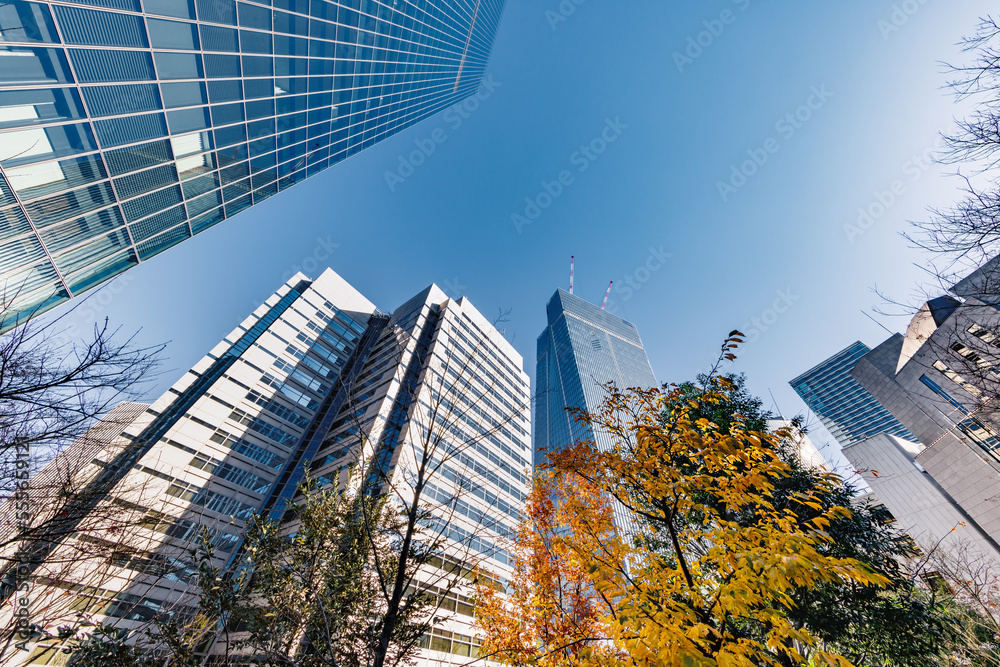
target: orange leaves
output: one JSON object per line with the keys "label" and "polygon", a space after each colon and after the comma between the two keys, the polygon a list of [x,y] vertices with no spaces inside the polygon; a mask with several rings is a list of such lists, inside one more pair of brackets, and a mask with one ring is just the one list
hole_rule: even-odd
{"label": "orange leaves", "polygon": [[[518,532],[513,551],[515,575],[506,597],[484,586],[478,589],[477,619],[484,632],[482,654],[505,664],[568,665],[601,664],[608,647],[601,644],[606,635],[600,616],[609,608],[602,597],[614,592],[592,577],[595,567],[588,570],[565,540],[565,535],[578,534],[595,543],[608,539],[608,527],[612,525],[610,509],[593,486],[578,478],[564,479],[556,471],[549,476],[539,475],[527,505],[525,521]],[[575,517],[570,525],[564,525],[567,506]],[[594,512],[580,513],[580,507],[594,508]]]}
{"label": "orange leaves", "polygon": [[[790,504],[774,502],[775,483],[791,471],[777,453],[778,439],[786,435],[751,432],[738,417],[725,433],[703,416],[705,403],[722,402],[728,379],[718,379],[694,401],[675,388],[623,391],[607,386],[607,399],[598,412],[574,414],[613,446],[600,450],[591,442],[577,442],[549,456],[547,466],[536,473],[536,484],[514,550],[517,571],[508,599],[481,590],[480,622],[484,630],[484,651],[506,664],[573,665],[723,666],[728,667],[814,663],[847,666],[843,657],[824,653],[812,636],[788,620],[795,590],[849,579],[867,586],[887,583],[856,561],[826,556],[830,522],[851,516],[847,508],[832,505],[833,477],[795,496]],[[729,354],[742,339],[736,331],[723,347]]]}

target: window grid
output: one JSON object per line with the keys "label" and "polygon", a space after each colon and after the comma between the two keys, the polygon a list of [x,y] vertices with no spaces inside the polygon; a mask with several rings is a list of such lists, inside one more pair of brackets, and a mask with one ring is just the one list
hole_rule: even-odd
{"label": "window grid", "polygon": [[[481,78],[503,8],[504,0],[364,3],[371,13],[362,12],[356,0],[263,3],[234,1],[225,12],[196,2],[183,12],[154,0],[114,2],[115,8],[54,0],[33,3],[37,28],[0,32],[0,49],[22,52],[30,63],[23,72],[0,73],[0,110],[5,106],[3,93],[32,90],[54,96],[66,91],[57,106],[0,130],[0,146],[42,145],[40,149],[9,155],[0,150],[0,175],[17,166],[40,165],[56,172],[54,184],[67,183],[57,172],[72,159],[96,155],[103,164],[114,149],[126,171],[115,171],[84,184],[108,183],[117,201],[103,210],[180,185],[183,224],[170,225],[141,240],[133,234],[134,225],[157,217],[162,211],[142,210],[118,230],[127,235],[131,266],[188,237],[327,168],[475,92]],[[28,308],[62,290],[55,303],[97,283],[77,276],[95,274],[95,266],[79,267],[74,275],[65,275],[23,205],[50,193],[5,201],[1,214],[12,220],[16,209],[27,216],[28,229],[16,232],[11,242],[40,243],[45,258],[0,268],[0,281],[17,277],[39,262],[56,274],[24,297]],[[171,152],[166,163],[145,155],[155,143],[204,132],[203,153],[211,164],[189,172],[181,166],[192,163]],[[175,179],[141,194],[120,190],[121,178],[154,171],[165,163],[175,166]],[[122,101],[113,85],[131,81],[143,97]],[[184,188],[186,181],[213,173],[216,187],[205,190],[208,180]],[[257,28],[239,14],[257,11]],[[96,261],[107,262],[115,249],[105,248]],[[186,90],[169,84],[200,83]],[[101,277],[108,280],[127,266]],[[83,248],[86,242],[57,254]],[[68,215],[59,224],[80,218]]]}

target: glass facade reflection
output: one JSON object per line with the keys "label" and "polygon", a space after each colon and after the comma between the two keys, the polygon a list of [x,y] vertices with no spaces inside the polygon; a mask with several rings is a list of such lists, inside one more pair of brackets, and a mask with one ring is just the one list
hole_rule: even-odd
{"label": "glass facade reflection", "polygon": [[596,433],[576,422],[566,409],[575,407],[595,412],[605,397],[604,384],[612,380],[621,389],[633,387],[650,388],[658,385],[637,330],[634,325],[560,288],[547,303],[547,327],[538,338],[537,345],[535,413],[533,423],[533,437],[536,465],[540,463],[546,452],[558,449],[580,439],[593,439],[600,448],[612,443],[606,434]]}
{"label": "glass facade reflection", "polygon": [[870,348],[859,341],[851,345],[792,380],[789,384],[816,415],[843,448],[880,433],[886,433],[912,441],[917,440],[908,430],[851,376],[850,372],[863,356],[870,352]]}
{"label": "glass facade reflection", "polygon": [[14,312],[40,312],[107,279],[474,93],[481,82],[505,0],[258,0],[92,0],[41,2],[10,0],[0,5],[0,280]]}

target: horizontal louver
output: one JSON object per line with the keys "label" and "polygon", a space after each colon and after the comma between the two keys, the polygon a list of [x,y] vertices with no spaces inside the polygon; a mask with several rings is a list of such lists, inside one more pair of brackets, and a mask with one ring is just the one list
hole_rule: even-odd
{"label": "horizontal louver", "polygon": [[192,217],[200,214],[214,207],[221,206],[223,202],[221,192],[217,190],[215,192],[187,201],[187,207]]}
{"label": "horizontal louver", "polygon": [[74,293],[78,293],[98,284],[130,268],[138,263],[133,251],[129,249],[97,260],[91,265],[67,277],[67,281]]}
{"label": "horizontal louver", "polygon": [[45,229],[40,232],[43,241],[50,252],[56,253],[81,243],[95,236],[115,230],[123,226],[124,222],[118,207],[112,207]]}
{"label": "horizontal louver", "polygon": [[162,232],[167,229],[185,220],[184,210],[183,206],[179,206],[169,210],[163,211],[138,223],[132,224],[129,228],[133,238],[137,242],[144,240]]}
{"label": "horizontal louver", "polygon": [[69,44],[128,47],[147,47],[146,30],[141,16],[104,11],[58,5],[54,7],[64,41]]}
{"label": "horizontal louver", "polygon": [[138,12],[142,11],[139,0],[66,0],[73,3],[89,5],[119,10]]}
{"label": "horizontal louver", "polygon": [[94,126],[102,146],[109,147],[149,140],[159,137],[166,137],[168,133],[165,118],[162,112],[142,115],[127,116],[106,120],[99,120],[94,122]]}
{"label": "horizontal louver", "polygon": [[66,192],[44,199],[25,204],[25,208],[30,219],[38,226],[42,226],[77,216],[92,210],[106,206],[115,202],[115,197],[109,183],[101,183],[72,191]]}
{"label": "horizontal louver", "polygon": [[69,54],[78,78],[85,83],[139,81],[147,80],[152,81],[156,79],[150,52],[144,51],[95,50],[87,49],[70,49]]}
{"label": "horizontal louver", "polygon": [[145,260],[155,255],[184,240],[190,236],[187,224],[181,224],[167,232],[149,241],[136,245],[141,259]]}
{"label": "horizontal louver", "polygon": [[128,201],[122,204],[124,214],[129,223],[159,212],[173,205],[181,203],[182,199],[181,191],[179,186],[175,186]]}
{"label": "horizontal louver", "polygon": [[129,246],[128,236],[123,229],[99,238],[83,246],[75,248],[55,257],[56,264],[60,271],[67,274],[82,270],[97,261]]}
{"label": "horizontal louver", "polygon": [[169,164],[149,170],[131,174],[114,180],[116,191],[120,199],[128,199],[158,188],[177,182],[177,175],[173,164]]}
{"label": "horizontal louver", "polygon": [[109,170],[113,176],[121,175],[144,168],[171,161],[173,157],[169,141],[163,140],[105,152],[105,159]]}
{"label": "horizontal louver", "polygon": [[0,240],[11,238],[26,233],[32,229],[22,210],[18,207],[8,208],[0,211]]}
{"label": "horizontal louver", "polygon": [[15,270],[20,266],[37,262],[45,257],[44,250],[35,235],[27,235],[15,241],[6,241],[0,245],[0,275],[5,275]]}
{"label": "horizontal louver", "polygon": [[89,86],[82,89],[91,116],[96,117],[159,110],[161,106],[156,84],[132,84],[121,86]]}
{"label": "horizontal louver", "polygon": [[22,201],[36,198],[49,194],[62,191],[104,179],[108,176],[99,155],[89,155],[81,157],[11,168],[7,171],[11,184],[17,191]]}

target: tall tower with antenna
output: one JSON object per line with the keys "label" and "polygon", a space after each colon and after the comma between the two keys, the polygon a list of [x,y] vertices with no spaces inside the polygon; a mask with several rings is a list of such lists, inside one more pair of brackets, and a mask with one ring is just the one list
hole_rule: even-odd
{"label": "tall tower with antenna", "polygon": [[620,388],[657,386],[657,382],[635,325],[605,310],[610,286],[600,307],[573,293],[575,259],[571,258],[570,292],[559,288],[547,303],[547,326],[537,339],[536,381],[537,391],[534,404],[533,437],[536,466],[547,452],[560,449],[579,439],[592,439],[602,447],[610,446],[611,440],[606,434],[596,433],[574,421],[566,408],[579,408],[594,412],[605,396],[604,384],[612,381]]}

